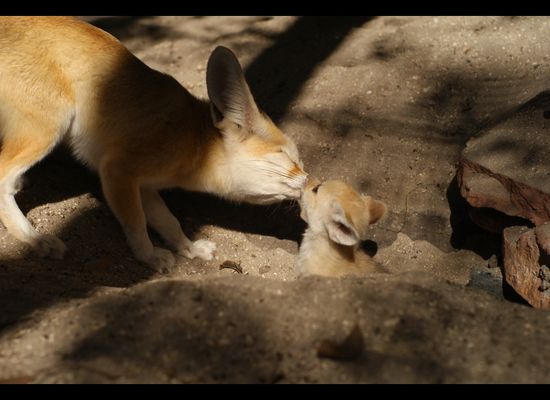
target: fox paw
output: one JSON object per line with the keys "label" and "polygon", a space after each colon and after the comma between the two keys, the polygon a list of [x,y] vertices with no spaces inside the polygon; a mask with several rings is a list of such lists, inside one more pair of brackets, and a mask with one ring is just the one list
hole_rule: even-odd
{"label": "fox paw", "polygon": [[197,257],[204,260],[213,260],[213,255],[217,247],[215,243],[207,240],[198,240],[193,242],[190,248],[183,249],[179,251],[179,254],[191,259]]}
{"label": "fox paw", "polygon": [[33,249],[40,257],[44,257],[56,259],[62,259],[67,249],[64,243],[54,235],[39,235],[31,240],[29,244]]}
{"label": "fox paw", "polygon": [[174,256],[171,251],[158,247],[154,247],[152,255],[148,257],[145,261],[148,265],[158,271],[168,270],[175,265],[176,261]]}

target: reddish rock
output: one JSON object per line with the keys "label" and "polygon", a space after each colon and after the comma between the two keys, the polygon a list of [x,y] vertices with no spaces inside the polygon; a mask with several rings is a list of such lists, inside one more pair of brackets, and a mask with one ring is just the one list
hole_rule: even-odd
{"label": "reddish rock", "polygon": [[550,222],[548,222],[536,227],[535,231],[537,242],[539,246],[546,254],[550,254]]}
{"label": "reddish rock", "polygon": [[458,179],[462,196],[474,207],[488,207],[496,209],[508,215],[523,217],[538,225],[550,220],[550,147],[550,121],[544,117],[544,112],[548,109],[550,101],[547,94],[535,99],[524,106],[507,119],[487,129],[469,141],[461,156]]}
{"label": "reddish rock", "polygon": [[469,161],[464,159],[462,164],[461,175],[461,195],[466,198],[469,204],[477,208],[492,208],[513,216],[520,215],[521,211],[512,202],[510,198],[510,194],[504,185],[498,180],[488,174],[481,172],[476,172],[477,166],[473,165]]}
{"label": "reddish rock", "polygon": [[506,280],[514,289],[519,294],[531,305],[535,308],[550,308],[550,271],[546,265],[540,265],[541,256],[541,252],[537,243],[535,229],[531,229],[524,227],[515,226],[506,228],[503,233],[504,276]]}

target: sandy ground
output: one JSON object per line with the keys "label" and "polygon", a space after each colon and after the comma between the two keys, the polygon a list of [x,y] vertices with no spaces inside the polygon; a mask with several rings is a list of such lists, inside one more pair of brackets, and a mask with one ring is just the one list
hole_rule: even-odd
{"label": "sandy ground", "polygon": [[[499,269],[487,267],[490,255],[499,255],[499,238],[476,229],[465,217],[465,205],[457,194],[455,176],[458,157],[468,138],[549,87],[550,17],[375,17],[332,18],[316,17],[166,17],[96,17],[87,19],[116,35],[149,66],[173,75],[196,96],[206,97],[205,68],[208,55],[218,43],[233,49],[240,59],[258,103],[298,145],[307,170],[322,179],[342,179],[389,204],[389,216],[372,228],[370,241],[365,244],[393,274],[348,279],[296,278],[293,267],[304,226],[293,203],[266,207],[230,204],[210,196],[174,190],[162,194],[190,237],[211,239],[219,245],[214,261],[179,259],[175,269],[160,274],[133,260],[119,227],[103,199],[97,177],[79,165],[61,148],[27,173],[26,187],[16,199],[37,230],[58,235],[70,249],[63,261],[40,260],[0,229],[0,382],[549,382],[550,345],[544,334],[550,326],[550,314],[527,307],[504,289]],[[341,341],[358,325],[361,341],[351,345],[353,357],[337,346],[332,358],[318,357],[324,340]],[[226,259],[241,264],[243,275],[219,267]]]}

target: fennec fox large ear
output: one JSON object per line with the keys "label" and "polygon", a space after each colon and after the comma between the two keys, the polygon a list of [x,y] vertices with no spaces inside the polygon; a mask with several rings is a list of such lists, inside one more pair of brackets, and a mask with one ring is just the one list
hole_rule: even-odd
{"label": "fennec fox large ear", "polygon": [[376,200],[371,197],[367,195],[362,195],[363,200],[367,207],[369,211],[369,224],[373,224],[380,220],[386,213],[387,207],[383,202]]}
{"label": "fennec fox large ear", "polygon": [[325,222],[325,226],[329,237],[333,242],[348,246],[356,245],[360,240],[360,236],[352,222],[347,217],[341,205],[334,199],[329,206],[329,212],[327,220]]}
{"label": "fennec fox large ear", "polygon": [[260,114],[244,76],[242,69],[234,53],[226,47],[218,46],[212,53],[208,61],[206,78],[208,95],[211,101],[211,109],[213,121],[218,128],[222,120],[226,119],[249,131],[253,131],[254,125],[257,118]]}

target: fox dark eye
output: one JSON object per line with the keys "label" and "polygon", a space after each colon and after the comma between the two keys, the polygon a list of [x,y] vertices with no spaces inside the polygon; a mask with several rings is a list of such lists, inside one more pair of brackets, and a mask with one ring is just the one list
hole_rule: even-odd
{"label": "fox dark eye", "polygon": [[321,185],[322,184],[319,184],[315,186],[312,190],[313,193],[317,193],[319,188]]}

